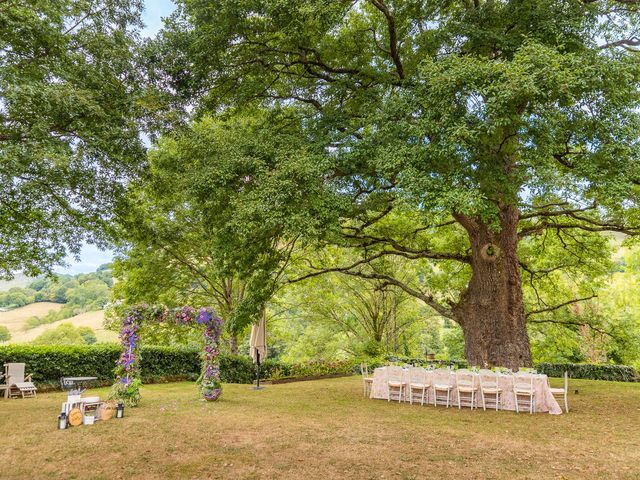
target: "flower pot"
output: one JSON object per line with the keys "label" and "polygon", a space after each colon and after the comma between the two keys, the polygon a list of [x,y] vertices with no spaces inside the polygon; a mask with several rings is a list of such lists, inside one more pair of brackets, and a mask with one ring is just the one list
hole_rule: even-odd
{"label": "flower pot", "polygon": [[83,420],[83,424],[86,425],[93,425],[95,421],[95,416],[93,415],[84,415]]}

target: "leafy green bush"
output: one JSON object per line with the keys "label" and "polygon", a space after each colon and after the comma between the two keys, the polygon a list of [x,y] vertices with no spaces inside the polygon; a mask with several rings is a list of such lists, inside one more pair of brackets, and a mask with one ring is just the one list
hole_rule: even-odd
{"label": "leafy green bush", "polygon": [[97,339],[93,330],[89,327],[76,327],[70,323],[62,323],[55,328],[47,330],[34,339],[32,343],[36,345],[79,345],[92,344],[97,342]]}
{"label": "leafy green bush", "polygon": [[85,344],[89,345],[97,343],[97,338],[94,330],[87,326],[80,326],[82,327],[78,327],[78,332],[84,341]]}
{"label": "leafy green bush", "polygon": [[[218,356],[219,360],[221,379],[223,382],[230,383],[236,383],[247,384],[251,383],[255,377],[255,366],[250,357],[237,355],[223,355]],[[265,369],[263,368],[260,370],[262,371],[261,375],[264,376]]]}
{"label": "leafy green bush", "polygon": [[313,360],[309,361],[290,365],[289,374],[290,377],[304,377],[353,373],[354,362],[346,360],[333,360],[329,361],[323,360]]}
{"label": "leafy green bush", "polygon": [[0,325],[0,342],[5,342],[10,340],[11,338],[11,334],[9,330],[6,326],[2,325]]}

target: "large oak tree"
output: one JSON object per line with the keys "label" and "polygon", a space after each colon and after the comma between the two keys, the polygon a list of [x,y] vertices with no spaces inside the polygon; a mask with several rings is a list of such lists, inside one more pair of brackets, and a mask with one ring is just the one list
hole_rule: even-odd
{"label": "large oak tree", "polygon": [[[591,246],[601,241],[601,232],[638,233],[640,162],[638,155],[640,62],[629,49],[637,44],[638,1],[527,0],[349,0],[261,0],[183,0],[156,43],[150,46],[151,79],[175,109],[199,113],[228,111],[253,103],[269,108],[295,109],[309,144],[325,152],[322,180],[328,191],[351,205],[340,213],[340,230],[330,229],[322,239],[361,250],[362,259],[350,265],[316,266],[316,273],[327,270],[386,281],[419,298],[443,316],[456,320],[464,331],[466,357],[473,364],[528,365],[531,361],[526,320],[580,299],[575,296],[553,305],[541,299],[526,312],[523,296],[522,275],[534,277],[570,269],[593,256]],[[457,289],[437,290],[424,281],[411,283],[366,269],[366,262],[389,254],[439,264],[441,269],[458,272],[464,282],[451,278]],[[548,241],[566,251],[553,265],[537,266],[532,252],[543,253]]]}

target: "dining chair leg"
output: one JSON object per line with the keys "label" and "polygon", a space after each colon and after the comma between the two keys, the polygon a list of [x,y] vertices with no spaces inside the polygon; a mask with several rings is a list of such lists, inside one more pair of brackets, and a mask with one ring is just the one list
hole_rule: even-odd
{"label": "dining chair leg", "polygon": [[461,399],[460,392],[458,389],[457,394],[458,404],[458,408],[461,409]]}
{"label": "dining chair leg", "polygon": [[516,394],[514,394],[515,398],[516,413],[519,413],[519,404],[518,395]]}
{"label": "dining chair leg", "polygon": [[569,412],[568,403],[567,393],[566,390],[564,396],[565,412],[567,413]]}
{"label": "dining chair leg", "polygon": [[500,399],[500,392],[496,392],[495,409],[497,411],[498,411],[498,407]]}

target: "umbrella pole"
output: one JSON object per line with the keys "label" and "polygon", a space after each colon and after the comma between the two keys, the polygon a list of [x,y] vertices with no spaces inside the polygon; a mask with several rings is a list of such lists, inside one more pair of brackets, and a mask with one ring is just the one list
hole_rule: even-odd
{"label": "umbrella pole", "polygon": [[256,380],[256,385],[254,388],[255,390],[259,390],[263,388],[264,387],[260,387],[260,352],[258,348],[256,348],[256,376],[257,382]]}

